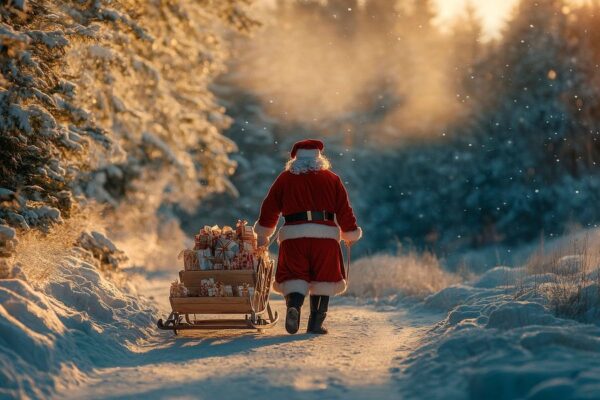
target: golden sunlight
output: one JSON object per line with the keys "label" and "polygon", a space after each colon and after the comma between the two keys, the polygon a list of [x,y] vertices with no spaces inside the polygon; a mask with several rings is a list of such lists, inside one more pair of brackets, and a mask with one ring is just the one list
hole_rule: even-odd
{"label": "golden sunlight", "polygon": [[470,2],[477,11],[478,16],[482,19],[485,35],[489,38],[497,37],[501,32],[501,30],[507,18],[509,17],[512,10],[517,3],[517,0],[474,1],[466,0],[436,0],[437,9],[439,13],[438,19],[438,23],[442,25],[446,24],[455,17],[463,10],[465,5]]}

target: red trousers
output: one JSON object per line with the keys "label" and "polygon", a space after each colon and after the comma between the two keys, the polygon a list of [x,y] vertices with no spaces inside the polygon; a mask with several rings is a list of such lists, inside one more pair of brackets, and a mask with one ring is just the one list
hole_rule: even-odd
{"label": "red trousers", "polygon": [[291,280],[303,280],[307,282],[337,282],[341,281],[345,278],[345,274],[343,264],[343,258],[339,242],[335,239],[315,238],[297,238],[284,240],[280,245],[277,270],[275,280],[279,283]]}

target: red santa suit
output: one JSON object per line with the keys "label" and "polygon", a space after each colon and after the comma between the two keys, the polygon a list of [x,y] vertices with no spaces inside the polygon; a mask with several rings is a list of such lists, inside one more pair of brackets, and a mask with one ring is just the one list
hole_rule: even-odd
{"label": "red santa suit", "polygon": [[[274,290],[284,295],[295,292],[305,294],[331,296],[342,293],[347,289],[342,255],[339,240],[358,241],[362,235],[362,230],[358,226],[344,186],[340,178],[328,169],[328,163],[324,162],[319,168],[297,172],[293,167],[281,173],[271,187],[262,204],[259,218],[255,225],[255,230],[259,237],[266,239],[273,235],[281,214],[287,216],[305,212],[325,211],[336,214],[334,220],[304,221],[286,222],[279,231],[278,240],[280,247]],[[305,159],[313,157],[317,160],[324,145],[319,141],[308,140],[296,144],[292,151],[292,158]]]}

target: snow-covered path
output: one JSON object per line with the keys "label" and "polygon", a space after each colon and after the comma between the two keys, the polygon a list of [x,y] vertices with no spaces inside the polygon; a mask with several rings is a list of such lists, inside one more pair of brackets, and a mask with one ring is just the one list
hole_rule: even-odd
{"label": "snow-covered path", "polygon": [[[136,349],[137,353],[128,363],[95,370],[84,385],[58,392],[58,397],[83,398],[219,398],[273,398],[278,395],[288,399],[307,398],[347,399],[398,398],[400,389],[397,377],[403,358],[417,346],[432,322],[431,317],[411,315],[409,311],[401,309],[388,311],[378,310],[373,306],[359,306],[348,299],[340,299],[333,304],[328,321],[331,331],[331,335],[319,336],[303,334],[287,335],[282,323],[263,334],[241,331],[210,331],[188,332],[176,338],[168,332],[160,333],[155,340]],[[284,315],[285,305],[280,298],[273,301],[274,308]],[[167,313],[166,296],[155,294],[161,308]],[[164,284],[157,283],[147,290],[164,288]],[[303,327],[307,318],[306,311],[303,316]]]}

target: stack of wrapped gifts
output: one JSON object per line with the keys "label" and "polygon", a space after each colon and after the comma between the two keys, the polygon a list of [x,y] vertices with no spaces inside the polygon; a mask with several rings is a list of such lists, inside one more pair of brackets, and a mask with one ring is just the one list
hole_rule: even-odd
{"label": "stack of wrapped gifts", "polygon": [[201,280],[201,285],[199,293],[198,293],[200,297],[251,297],[254,293],[254,288],[250,286],[246,283],[241,285],[228,285],[210,278]]}
{"label": "stack of wrapped gifts", "polygon": [[[229,226],[206,226],[195,236],[195,248],[183,250],[180,255],[183,259],[184,271],[213,271],[256,270],[261,257],[268,257],[268,253],[265,247],[257,248],[257,236],[252,226],[248,226],[246,221],[238,220],[235,229]],[[252,297],[254,293],[254,288],[246,283],[239,285],[227,285],[212,278],[201,279],[200,288],[192,289],[190,293],[182,283],[174,282],[171,287],[171,297],[185,297],[189,296],[200,297]]]}
{"label": "stack of wrapped gifts", "polygon": [[202,270],[251,270],[256,268],[258,263],[259,253],[264,250],[257,248],[257,236],[252,226],[248,226],[246,221],[238,221],[235,231],[231,226],[225,226],[221,228],[215,225],[211,227],[206,226],[200,230],[199,234],[195,236],[195,245],[193,250],[183,250],[184,269],[187,271]]}

